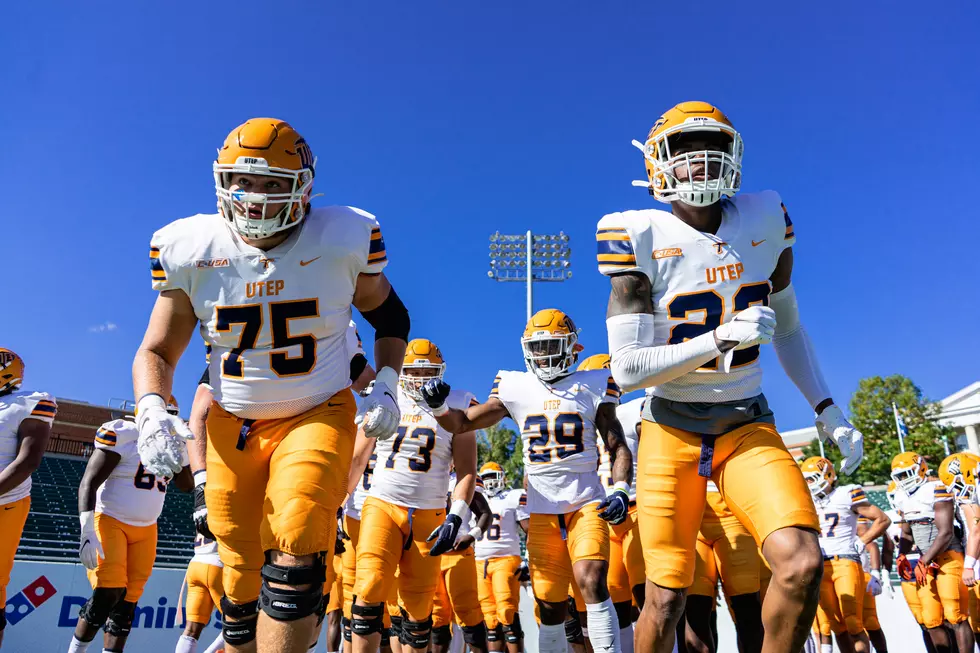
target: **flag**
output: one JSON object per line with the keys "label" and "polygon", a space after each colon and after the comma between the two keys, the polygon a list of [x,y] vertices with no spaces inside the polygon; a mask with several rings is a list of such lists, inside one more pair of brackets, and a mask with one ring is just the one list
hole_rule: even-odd
{"label": "flag", "polygon": [[903,453],[905,451],[904,440],[908,435],[908,428],[899,412],[895,403],[892,404],[893,411],[900,444],[900,448]]}

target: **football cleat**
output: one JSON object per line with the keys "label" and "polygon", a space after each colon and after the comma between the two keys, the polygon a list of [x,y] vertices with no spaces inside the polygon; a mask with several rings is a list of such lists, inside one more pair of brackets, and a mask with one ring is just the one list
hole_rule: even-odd
{"label": "football cleat", "polygon": [[423,399],[421,392],[422,386],[430,380],[442,380],[446,366],[440,350],[435,344],[428,340],[419,338],[408,342],[399,379],[399,385],[404,392],[415,401],[419,401]]}
{"label": "football cleat", "polygon": [[[219,213],[243,238],[262,239],[298,225],[309,211],[316,162],[307,143],[294,128],[284,121],[270,118],[254,118],[233,129],[219,150],[213,168]],[[264,188],[231,188],[239,175],[256,175],[279,178],[283,181],[284,191],[275,193],[262,192]]]}
{"label": "football cleat", "polygon": [[609,354],[595,354],[583,360],[577,367],[577,371],[587,371],[603,369],[610,369],[611,360]]}
{"label": "football cleat", "polygon": [[891,477],[905,493],[909,494],[927,481],[928,473],[928,466],[924,459],[915,452],[908,451],[896,455],[891,464]]}
{"label": "football cleat", "polygon": [[[693,206],[707,206],[719,201],[722,196],[732,196],[740,189],[741,175],[741,164],[744,147],[742,139],[728,118],[719,109],[708,103],[695,101],[681,103],[670,109],[659,118],[651,129],[645,143],[632,142],[644,155],[648,181],[633,181],[634,186],[646,187],[657,200],[666,203],[677,201]],[[677,152],[684,139],[696,133],[698,138],[717,141],[717,149]],[[700,167],[704,179],[696,179],[697,173],[696,167]],[[685,174],[677,175],[683,169]]]}
{"label": "football cleat", "polygon": [[829,495],[835,484],[837,479],[837,474],[832,463],[828,459],[821,457],[812,457],[805,460],[801,466],[801,470],[809,488],[812,496],[815,498],[823,498]]}
{"label": "football cleat", "polygon": [[8,349],[0,348],[0,394],[5,394],[18,390],[22,384],[25,367],[23,359],[14,352]]}
{"label": "football cleat", "polygon": [[535,313],[527,323],[521,342],[527,369],[533,373],[541,380],[547,382],[553,381],[571,372],[579,351],[584,348],[578,343],[578,330],[569,316],[557,309],[545,309]]}

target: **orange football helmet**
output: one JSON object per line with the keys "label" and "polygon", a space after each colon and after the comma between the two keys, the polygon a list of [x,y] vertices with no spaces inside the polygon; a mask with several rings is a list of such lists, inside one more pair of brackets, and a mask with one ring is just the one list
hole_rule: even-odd
{"label": "orange football helmet", "polygon": [[587,371],[603,369],[610,370],[611,360],[608,354],[601,353],[603,354],[595,354],[584,359],[577,367],[577,371]]}
{"label": "orange football helmet", "polygon": [[886,489],[886,498],[891,509],[897,510],[898,493],[899,491],[897,484],[894,480],[890,480]]}
{"label": "orange football helmet", "polygon": [[[281,120],[269,118],[254,118],[233,129],[219,150],[213,168],[219,212],[243,238],[261,239],[295,226],[301,222],[309,210],[316,162],[307,143],[293,127]],[[259,175],[282,178],[289,188],[288,192],[267,193],[244,189],[230,190],[235,174]],[[267,207],[280,204],[284,206],[274,215],[267,215]]]}
{"label": "orange football helmet", "polygon": [[928,466],[923,457],[914,452],[906,451],[895,456],[891,465],[891,477],[906,494],[910,493],[928,480]]}
{"label": "orange football helmet", "polygon": [[486,463],[480,468],[479,477],[483,482],[485,489],[491,494],[495,494],[504,488],[505,484],[505,473],[502,467],[498,463],[490,461]]}
{"label": "orange football helmet", "polygon": [[[407,347],[399,380],[400,387],[408,396],[417,401],[422,401],[421,388],[427,382],[434,379],[442,379],[445,371],[445,362],[439,348],[429,340],[418,338],[409,342]],[[409,369],[416,372],[412,374],[408,374]]]}
{"label": "orange football helmet", "polygon": [[0,348],[0,395],[15,391],[22,385],[25,366],[23,359],[14,352],[8,349]]}
{"label": "orange football helmet", "polygon": [[536,312],[527,323],[521,342],[527,368],[543,381],[548,382],[553,381],[571,372],[579,351],[584,348],[578,343],[578,330],[569,316],[557,309],[546,309]]}
{"label": "orange football helmet", "polygon": [[[741,137],[725,114],[709,103],[697,101],[681,102],[660,117],[649,132],[646,142],[642,144],[635,140],[632,144],[642,151],[645,157],[648,181],[633,181],[634,186],[647,187],[651,195],[661,202],[679,201],[692,206],[707,206],[719,201],[722,196],[732,196],[739,190],[741,181],[741,164],[744,147]],[[675,153],[679,136],[698,132],[718,135],[723,150],[703,150]],[[691,171],[694,165],[704,165],[704,180],[696,180]],[[677,169],[686,169],[686,174],[682,179],[677,176]],[[717,178],[710,178],[709,171],[718,173]]]}
{"label": "orange football helmet", "polygon": [[949,455],[941,464],[938,471],[938,475],[941,481],[959,503],[967,503],[972,502],[975,492],[975,487],[977,479],[977,460],[965,451]]}
{"label": "orange football helmet", "polygon": [[837,475],[833,465],[830,460],[822,457],[812,457],[805,460],[800,467],[809,488],[812,496],[816,498],[822,498],[827,496],[833,488],[837,479]]}

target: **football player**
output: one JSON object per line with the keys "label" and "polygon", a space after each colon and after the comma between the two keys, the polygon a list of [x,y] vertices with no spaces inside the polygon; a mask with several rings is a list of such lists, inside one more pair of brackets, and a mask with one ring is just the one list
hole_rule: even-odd
{"label": "football player", "polygon": [[[861,485],[837,485],[837,475],[832,463],[824,457],[813,457],[804,461],[801,470],[809,488],[821,522],[820,546],[825,560],[818,612],[824,612],[841,647],[860,653],[871,653],[863,621],[864,599],[867,588],[861,557],[870,541],[874,541],[887,530],[891,520],[877,507],[870,503]],[[857,519],[863,516],[873,522],[862,537],[857,535]],[[840,636],[845,630],[850,637],[851,642]],[[876,585],[880,593],[880,577]]]}
{"label": "football player", "polygon": [[[975,642],[973,633],[968,621],[969,609],[968,590],[962,579],[964,563],[962,542],[954,535],[954,497],[940,480],[929,480],[926,461],[915,452],[907,451],[896,455],[891,464],[891,476],[904,495],[899,495],[898,506],[903,518],[903,536],[900,542],[899,571],[907,580],[914,578],[923,623],[936,649],[942,651],[951,649],[949,638],[944,622],[951,626],[959,651],[972,651]],[[903,557],[910,552],[913,545],[919,548],[920,556],[913,569]]]}
{"label": "football player", "polygon": [[[0,348],[0,605],[6,605],[6,588],[13,566],[16,552],[30,508],[31,476],[40,464],[50,435],[50,430],[57,412],[57,406],[53,397],[43,392],[21,391],[25,367],[23,359],[9,349]],[[5,612],[0,611],[0,646],[2,643],[6,620]]]}
{"label": "football player", "polygon": [[[470,503],[472,514],[469,531],[459,536],[454,547],[440,556],[441,563],[433,603],[431,653],[448,653],[452,642],[452,625],[457,622],[462,631],[465,644],[475,653],[488,653],[487,629],[480,604],[477,580],[477,570],[473,546],[490,527],[492,515],[484,493],[483,481],[477,475],[473,499]],[[454,471],[450,476],[447,498],[447,509],[451,508],[452,498],[456,483],[456,476]]]}
{"label": "football player", "polygon": [[608,214],[597,225],[599,271],[612,278],[607,323],[613,375],[625,391],[650,388],[643,415],[637,498],[647,577],[645,605],[636,627],[637,649],[669,652],[694,573],[696,541],[709,477],[715,481],[727,505],[760,543],[773,572],[764,614],[767,647],[781,652],[801,649],[815,614],[822,563],[817,536],[820,526],[805,484],[774,425],[774,417],[761,390],[760,346],[772,343],[783,368],[814,409],[819,437],[833,439],[844,456],[843,471],[851,473],[863,457],[863,440],[833,401],[814,357],[812,344],[801,324],[792,282],[794,227],[776,192],[736,195],[741,183],[742,137],[718,108],[703,102],[683,102],[659,117],[642,146],[649,179],[640,183],[658,200],[670,204],[670,212],[651,209]]}
{"label": "football player", "polygon": [[[89,458],[78,491],[79,518],[81,529],[79,556],[88,573],[93,592],[89,600],[82,606],[68,653],[81,653],[86,651],[100,629],[105,627],[104,650],[122,652],[131,627],[136,605],[151,574],[156,555],[157,521],[162,510],[170,477],[154,475],[143,466],[137,448],[138,430],[135,421],[123,418],[107,422],[98,429],[94,442],[95,449]],[[193,483],[189,468],[184,466],[174,479],[180,490],[191,491]],[[166,407],[167,415],[179,421],[177,402],[171,397]]]}
{"label": "football player", "polygon": [[[450,387],[442,380],[429,381],[421,391],[442,427],[454,433],[489,427],[510,416],[518,425],[522,436],[529,512],[528,551],[533,591],[541,612],[537,646],[540,653],[565,652],[564,625],[569,584],[574,580],[586,604],[589,637],[596,652],[620,651],[619,629],[606,581],[609,556],[609,524],[619,525],[628,518],[632,459],[615,412],[621,392],[607,369],[579,372],[573,370],[580,348],[577,329],[569,316],[554,308],[536,312],[527,324],[521,341],[527,372],[499,371],[487,402],[467,408],[449,405]],[[612,457],[614,489],[607,495],[597,474],[598,457],[597,436],[602,436]]]}
{"label": "football player", "polygon": [[977,503],[976,489],[978,460],[971,453],[960,452],[947,457],[939,467],[939,479],[953,496],[957,507],[957,518],[966,530],[965,556],[962,574],[963,582],[970,590],[968,597],[971,627],[976,635],[979,627],[977,592],[980,588],[976,581],[977,555],[980,555],[980,531],[977,527],[980,522],[980,507]]}
{"label": "football player", "polygon": [[[210,620],[213,613],[219,606],[223,592],[221,583],[223,567],[218,554],[216,542],[198,533],[195,539],[193,556],[186,571],[185,583],[187,587],[187,595],[185,607],[186,623],[185,629],[178,641],[175,653],[196,653],[200,637]],[[223,647],[223,638],[220,633],[204,653],[213,653]]]}
{"label": "football player", "polygon": [[[636,519],[635,487],[630,487],[629,517],[621,524],[610,527],[610,561],[607,581],[610,595],[615,605],[620,629],[620,642],[624,653],[630,653],[633,649],[633,603],[642,609],[645,578],[644,562]],[[637,453],[639,428],[644,397],[640,397],[627,403],[621,403],[615,410],[633,459],[633,478],[637,473]],[[602,438],[598,438],[600,479],[607,493],[613,492],[615,483],[612,476],[611,460]],[[610,359],[608,354],[595,354],[582,361],[576,370],[581,371],[601,369],[610,370]]]}
{"label": "football player", "polygon": [[[890,580],[887,574],[882,575],[882,560],[881,551],[875,539],[867,542],[866,549],[861,555],[862,565],[864,569],[864,581],[866,588],[863,605],[862,621],[873,649],[877,653],[887,653],[887,642],[879,621],[877,611],[877,596],[884,593],[887,597],[891,598],[891,589]],[[860,539],[865,539],[866,534],[874,522],[866,517],[860,516],[857,521],[857,529],[856,534]],[[887,528],[883,537],[888,538]]]}
{"label": "football player", "polygon": [[761,612],[760,583],[760,571],[763,566],[758,549],[751,534],[735,516],[725,503],[713,482],[709,481],[704,512],[697,539],[695,577],[688,594],[685,611],[687,642],[690,649],[697,651],[716,651],[718,643],[711,627],[718,584],[720,580],[736,626],[740,648],[745,653],[761,652],[763,634]]}
{"label": "football player", "polygon": [[[377,442],[373,450],[377,455],[373,481],[361,511],[360,533],[356,549],[356,565],[351,624],[354,653],[375,653],[382,637],[384,607],[398,571],[398,598],[401,611],[400,644],[414,650],[427,650],[431,636],[433,599],[441,564],[439,556],[455,547],[462,526],[469,518],[476,480],[476,436],[471,430],[454,434],[440,427],[431,411],[422,400],[420,385],[429,380],[441,378],[445,370],[445,361],[439,349],[429,340],[415,339],[408,343],[396,392],[401,420],[394,438]],[[450,511],[446,511],[446,490],[453,465],[458,473]],[[470,393],[458,391],[448,399],[455,406],[466,407],[474,398]],[[351,472],[359,476],[362,470],[354,468]]]}
{"label": "football player", "polygon": [[500,652],[506,647],[508,653],[520,653],[523,634],[519,615],[520,593],[520,577],[522,565],[519,529],[525,529],[529,516],[526,512],[526,499],[521,506],[521,499],[525,492],[519,489],[508,489],[504,469],[496,462],[487,462],[480,468],[480,477],[484,485],[493,521],[475,546],[479,598],[488,632],[488,645],[491,651]]}
{"label": "football player", "polygon": [[[388,260],[378,220],[366,212],[345,205],[311,209],[315,161],[307,142],[285,121],[259,117],[233,129],[221,147],[213,167],[219,212],[178,220],[153,234],[150,256],[153,287],[160,292],[133,366],[134,388],[139,407],[140,455],[149,473],[170,476],[182,467],[189,430],[166,413],[163,397],[170,395],[173,371],[196,326],[211,349],[210,378],[215,397],[207,419],[207,482],[205,490],[209,529],[215,534],[224,568],[223,626],[229,653],[250,653],[257,648],[273,653],[306,651],[322,608],[322,588],[335,546],[336,511],[343,500],[357,421],[369,437],[390,437],[399,422],[395,391],[409,329],[409,314],[383,273]],[[375,361],[379,369],[372,393],[357,408],[351,390],[347,337],[352,304],[375,329]]]}

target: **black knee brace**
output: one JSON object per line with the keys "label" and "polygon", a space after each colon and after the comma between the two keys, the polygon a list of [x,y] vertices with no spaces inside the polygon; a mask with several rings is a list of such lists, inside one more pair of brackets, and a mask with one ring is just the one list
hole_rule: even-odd
{"label": "black knee brace", "polygon": [[431,628],[431,636],[433,645],[442,646],[450,646],[452,639],[452,633],[450,624],[438,627]]}
{"label": "black knee brace", "polygon": [[330,598],[330,594],[329,592],[323,596],[319,608],[316,613],[317,617],[316,626],[320,627],[326,615],[326,612],[329,604]]}
{"label": "black knee brace", "polygon": [[382,603],[374,606],[360,606],[355,603],[352,607],[352,618],[351,627],[352,633],[365,637],[375,633],[380,633],[383,629],[383,614],[385,607]]}
{"label": "black knee brace", "polygon": [[390,632],[388,636],[398,638],[400,642],[402,626],[402,621],[403,621],[401,616],[390,616],[391,627],[389,629]]}
{"label": "black knee brace", "polygon": [[382,628],[382,637],[380,645],[381,650],[390,650],[390,639],[392,636],[392,628]]}
{"label": "black knee brace", "polygon": [[126,592],[126,588],[95,588],[92,595],[79,611],[79,616],[93,626],[100,628],[104,626],[115,605],[124,599]]}
{"label": "black knee brace", "polygon": [[[518,644],[523,636],[519,613],[518,615],[515,612],[513,624],[503,624],[503,631],[507,642],[511,644]],[[566,621],[566,637],[567,635],[567,623]]]}
{"label": "black knee brace", "polygon": [[352,642],[351,624],[350,620],[345,617],[341,617],[341,629],[343,637],[346,642]]}
{"label": "black knee brace", "polygon": [[579,620],[577,611],[572,611],[564,623],[565,632],[567,641],[572,644],[577,644],[584,645],[584,635],[581,624]]}
{"label": "black knee brace", "polygon": [[474,626],[462,626],[463,638],[465,643],[472,647],[475,647],[484,650],[487,648],[488,635],[485,622],[481,622]]}
{"label": "black knee brace", "polygon": [[136,603],[123,600],[117,603],[110,612],[105,625],[105,633],[119,637],[127,637],[131,629],[136,607]]}
{"label": "black knee brace", "polygon": [[221,598],[221,611],[223,616],[222,625],[222,634],[225,642],[234,646],[242,646],[254,641],[256,636],[258,605],[258,601],[254,601],[240,605],[233,603],[225,597]]}
{"label": "black knee brace", "polygon": [[[278,621],[290,621],[302,619],[311,615],[318,615],[323,603],[323,584],[325,580],[325,573],[324,557],[322,553],[316,556],[312,565],[293,567],[285,567],[268,562],[270,555],[266,553],[267,561],[261,570],[262,582],[259,601],[261,609],[270,617]],[[303,590],[271,588],[270,582],[291,586],[310,585],[309,589]]]}
{"label": "black knee brace", "polygon": [[488,629],[487,636],[487,642],[495,642],[502,641],[504,637],[502,624],[498,624],[494,629]]}
{"label": "black knee brace", "polygon": [[431,636],[432,624],[432,620],[431,615],[423,621],[414,621],[408,618],[407,614],[402,610],[402,616],[401,631],[399,637],[400,643],[417,649],[424,649],[428,648]]}

